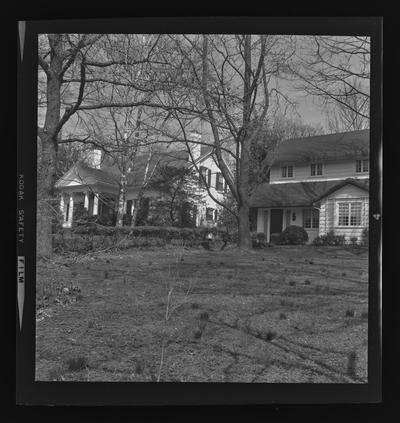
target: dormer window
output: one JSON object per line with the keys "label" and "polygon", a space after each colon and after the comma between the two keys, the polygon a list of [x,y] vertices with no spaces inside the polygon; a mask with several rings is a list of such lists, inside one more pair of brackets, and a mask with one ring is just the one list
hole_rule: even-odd
{"label": "dormer window", "polygon": [[368,173],[369,171],[369,161],[370,160],[366,159],[358,160],[356,160],[356,173]]}
{"label": "dormer window", "polygon": [[282,178],[289,178],[293,177],[293,166],[289,165],[290,166],[283,166],[282,169]]}
{"label": "dormer window", "polygon": [[322,163],[312,163],[310,166],[310,175],[313,176],[318,176],[323,174],[323,170]]}

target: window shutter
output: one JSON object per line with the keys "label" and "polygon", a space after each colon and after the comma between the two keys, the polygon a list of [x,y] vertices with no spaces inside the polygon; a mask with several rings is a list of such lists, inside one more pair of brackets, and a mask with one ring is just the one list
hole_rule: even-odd
{"label": "window shutter", "polygon": [[211,187],[211,169],[208,169],[208,186]]}

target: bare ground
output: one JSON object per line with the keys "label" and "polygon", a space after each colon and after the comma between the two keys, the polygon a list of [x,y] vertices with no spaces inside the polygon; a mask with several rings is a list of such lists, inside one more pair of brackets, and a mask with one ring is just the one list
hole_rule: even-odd
{"label": "bare ground", "polygon": [[302,246],[298,247],[276,247],[245,253],[232,249],[226,251],[184,250],[135,250],[84,257],[73,263],[60,259],[60,263],[38,263],[37,294],[36,380],[97,381],[261,382],[274,383],[367,383],[368,252],[358,249]]}

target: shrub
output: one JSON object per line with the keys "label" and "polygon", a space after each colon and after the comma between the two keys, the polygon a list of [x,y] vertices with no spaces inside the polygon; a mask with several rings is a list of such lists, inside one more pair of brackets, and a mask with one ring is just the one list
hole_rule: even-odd
{"label": "shrub", "polygon": [[275,233],[270,235],[270,243],[273,244],[277,244],[279,240],[280,236],[280,234]]}
{"label": "shrub", "polygon": [[367,227],[363,229],[361,237],[361,245],[366,246],[370,245],[369,244],[369,228]]}
{"label": "shrub", "polygon": [[251,235],[252,243],[252,247],[256,249],[258,249],[265,248],[268,244],[266,240],[266,236],[265,233],[261,232],[253,232]]}
{"label": "shrub", "polygon": [[350,242],[352,246],[356,246],[358,243],[358,238],[356,237],[351,237],[350,240]]}
{"label": "shrub", "polygon": [[291,225],[286,228],[279,236],[276,242],[280,245],[298,245],[305,244],[308,240],[308,234],[303,228],[299,226]]}
{"label": "shrub", "polygon": [[329,231],[326,235],[321,235],[317,237],[313,240],[312,244],[316,246],[341,246],[345,245],[345,237],[342,235],[335,235],[333,231]]}

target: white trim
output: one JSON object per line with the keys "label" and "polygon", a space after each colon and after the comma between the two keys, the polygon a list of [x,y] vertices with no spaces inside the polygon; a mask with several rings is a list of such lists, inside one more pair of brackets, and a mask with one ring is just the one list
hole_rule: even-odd
{"label": "white trim", "polygon": [[97,216],[98,214],[99,199],[99,195],[98,193],[94,193],[93,204],[93,209],[92,214],[93,216]]}
{"label": "white trim", "polygon": [[84,194],[84,207],[87,211],[89,208],[89,193],[86,191]]}
{"label": "white trim", "polygon": [[270,185],[275,184],[296,183],[309,182],[315,182],[336,181],[342,181],[346,179],[369,179],[369,175],[362,175],[358,176],[357,174],[357,176],[349,178],[340,177],[336,178],[321,178],[311,177],[310,175],[309,179],[302,179],[292,180],[291,178],[287,178],[282,180],[278,180],[272,181],[271,180]]}

